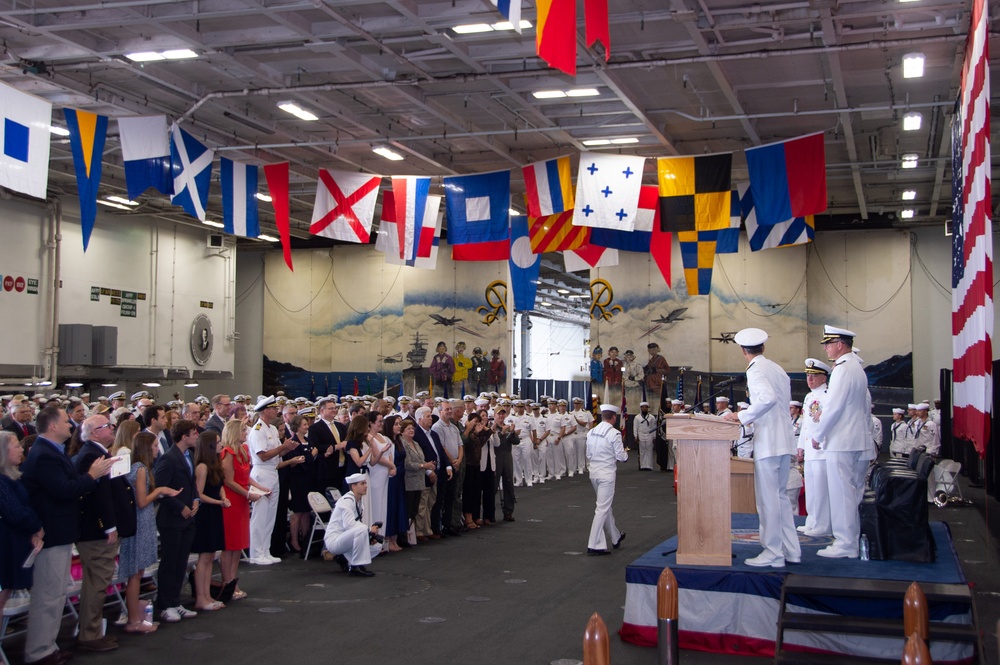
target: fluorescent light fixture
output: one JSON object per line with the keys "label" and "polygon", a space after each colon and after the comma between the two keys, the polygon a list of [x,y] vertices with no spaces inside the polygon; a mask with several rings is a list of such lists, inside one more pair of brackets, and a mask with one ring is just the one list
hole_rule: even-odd
{"label": "fluorescent light fixture", "polygon": [[568,94],[561,90],[542,90],[533,92],[531,95],[537,99],[550,99],[565,98]]}
{"label": "fluorescent light fixture", "polygon": [[476,24],[468,24],[456,26],[451,29],[458,34],[473,34],[489,32],[493,31],[495,29],[490,24],[482,23]]}
{"label": "fluorescent light fixture", "polygon": [[582,144],[586,146],[597,146],[610,145],[612,140],[607,139],[591,139],[582,141]]}
{"label": "fluorescent light fixture", "polygon": [[106,196],[106,200],[128,206],[137,206],[140,204],[138,202],[130,200],[126,198],[115,195]]}
{"label": "fluorescent light fixture", "polygon": [[925,58],[922,53],[911,53],[904,56],[902,61],[903,73],[903,78],[915,78],[922,77],[924,72],[924,64]]}
{"label": "fluorescent light fixture", "polygon": [[83,386],[83,383],[77,382],[71,382],[65,384],[66,389],[67,388],[74,389],[79,388]]}
{"label": "fluorescent light fixture", "polygon": [[281,109],[304,121],[314,121],[318,120],[318,116],[302,108],[293,102],[289,101],[279,102],[277,106]]}
{"label": "fluorescent light fixture", "polygon": [[162,57],[169,60],[175,60],[197,58],[199,54],[189,49],[175,49],[161,52]]}
{"label": "fluorescent light fixture", "polygon": [[208,219],[207,219],[202,223],[205,225],[216,228],[225,228],[223,223]]}
{"label": "fluorescent light fixture", "polygon": [[266,202],[272,202],[273,198],[269,195],[258,192],[254,195],[258,200]]}
{"label": "fluorescent light fixture", "polygon": [[105,206],[126,211],[131,211],[134,209],[128,205],[125,205],[118,203],[105,200],[97,200],[97,203]]}
{"label": "fluorescent light fixture", "polygon": [[561,289],[557,289],[557,293],[564,295],[568,294],[571,292],[567,289],[559,288]]}
{"label": "fluorescent light fixture", "polygon": [[53,134],[59,136],[65,137],[70,135],[69,130],[65,128],[53,125],[50,125],[49,131]]}
{"label": "fluorescent light fixture", "polygon": [[920,129],[922,124],[922,115],[918,112],[911,112],[905,114],[903,117],[902,129],[905,131],[915,131]]}
{"label": "fluorescent light fixture", "polygon": [[104,387],[117,387],[117,383],[102,383],[101,386]]}
{"label": "fluorescent light fixture", "polygon": [[639,139],[635,137],[626,137],[613,139],[611,141],[612,144],[631,144],[638,143]]}
{"label": "fluorescent light fixture", "polygon": [[903,209],[900,214],[902,219],[912,219],[916,212],[912,209]]}
{"label": "fluorescent light fixture", "polygon": [[372,149],[373,152],[383,157],[392,161],[400,161],[404,159],[403,156],[386,147],[382,146],[379,146]]}
{"label": "fluorescent light fixture", "polygon": [[580,88],[566,91],[566,96],[571,97],[582,97],[597,96],[601,94],[597,89],[593,88]]}
{"label": "fluorescent light fixture", "polygon": [[187,388],[191,388],[198,387],[199,384],[195,381],[191,381],[184,384],[182,385]]}
{"label": "fluorescent light fixture", "polygon": [[145,382],[141,384],[146,387],[157,388],[161,386],[161,384],[157,382]]}
{"label": "fluorescent light fixture", "polygon": [[916,168],[918,164],[919,159],[919,155],[916,153],[907,153],[902,155],[902,159],[901,168]]}
{"label": "fluorescent light fixture", "polygon": [[542,301],[540,304],[543,306],[547,307],[551,307],[552,305],[552,303],[547,301]]}
{"label": "fluorescent light fixture", "polygon": [[45,381],[41,381],[36,383],[35,385],[38,386],[51,386],[53,382],[46,380]]}
{"label": "fluorescent light fixture", "polygon": [[916,196],[916,190],[906,190],[902,192],[901,199],[904,201],[910,201],[915,200]]}
{"label": "fluorescent light fixture", "polygon": [[160,61],[165,59],[164,56],[157,52],[150,51],[146,52],[125,53],[126,58],[134,62],[147,62]]}
{"label": "fluorescent light fixture", "polygon": [[260,234],[256,237],[260,240],[268,242],[278,242],[280,239],[266,234]]}
{"label": "fluorescent light fixture", "polygon": [[513,216],[519,216],[523,214],[519,211],[513,208],[509,208],[509,214]]}

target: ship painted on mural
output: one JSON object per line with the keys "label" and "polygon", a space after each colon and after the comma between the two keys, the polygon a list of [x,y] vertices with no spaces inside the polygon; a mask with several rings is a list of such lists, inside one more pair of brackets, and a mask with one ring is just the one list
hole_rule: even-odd
{"label": "ship painted on mural", "polygon": [[428,353],[426,339],[421,338],[420,332],[415,332],[413,336],[412,345],[411,349],[406,353],[406,359],[410,364],[410,368],[420,368],[425,360]]}

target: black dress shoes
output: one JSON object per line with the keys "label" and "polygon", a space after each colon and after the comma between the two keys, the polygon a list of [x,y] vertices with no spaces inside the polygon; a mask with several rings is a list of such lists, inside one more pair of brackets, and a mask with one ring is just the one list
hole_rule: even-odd
{"label": "black dress shoes", "polygon": [[349,566],[348,574],[352,576],[361,577],[371,577],[376,576],[374,572],[370,571],[364,566]]}
{"label": "black dress shoes", "polygon": [[618,540],[613,544],[613,548],[616,549],[620,548],[621,542],[625,539],[626,535],[627,534],[623,531],[622,531]]}
{"label": "black dress shoes", "polygon": [[333,558],[334,561],[338,563],[341,568],[344,572],[349,572],[350,566],[346,558],[342,555],[335,555]]}
{"label": "black dress shoes", "polygon": [[599,549],[587,548],[587,556],[594,556],[609,555],[611,552],[605,549],[603,550]]}

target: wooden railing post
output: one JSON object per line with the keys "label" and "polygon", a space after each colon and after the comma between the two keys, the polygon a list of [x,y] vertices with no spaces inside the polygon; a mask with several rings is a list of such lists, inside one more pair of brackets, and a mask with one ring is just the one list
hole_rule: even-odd
{"label": "wooden railing post", "polygon": [[913,582],[909,587],[904,597],[904,636],[908,637],[915,633],[926,643],[929,638],[929,612],[925,594],[917,583]]}
{"label": "wooden railing post", "polygon": [[927,644],[918,633],[914,632],[909,637],[904,647],[902,659],[901,661],[902,665],[932,665],[932,662]]}
{"label": "wooden railing post", "polygon": [[679,662],[678,611],[678,584],[675,576],[669,568],[665,568],[658,579],[657,588],[657,665],[675,665]]}
{"label": "wooden railing post", "polygon": [[610,665],[610,646],[608,633],[605,622],[596,611],[588,621],[585,631],[583,642],[583,665]]}

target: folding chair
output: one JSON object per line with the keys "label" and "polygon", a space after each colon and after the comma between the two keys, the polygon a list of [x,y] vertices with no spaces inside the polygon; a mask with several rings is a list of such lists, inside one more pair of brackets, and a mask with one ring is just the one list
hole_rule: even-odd
{"label": "folding chair", "polygon": [[944,491],[948,496],[956,494],[961,498],[964,499],[957,479],[962,465],[955,460],[939,460],[932,473],[932,477],[935,493],[939,491]]}
{"label": "folding chair", "polygon": [[8,634],[8,627],[13,620],[25,619],[29,608],[30,598],[28,591],[14,590],[4,607],[0,624],[0,661],[5,665],[11,664],[3,648],[3,640],[26,632],[26,621],[21,621],[17,629]]}
{"label": "folding chair", "polygon": [[326,523],[322,516],[331,513],[332,509],[329,501],[319,492],[309,492],[307,497],[312,512],[314,516],[313,523],[306,550],[305,549],[304,560],[308,559],[313,544],[316,540],[315,535],[318,530],[321,534],[319,539],[322,543],[323,534],[326,528]]}

